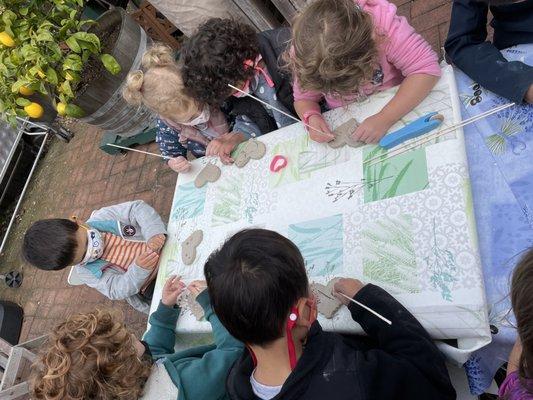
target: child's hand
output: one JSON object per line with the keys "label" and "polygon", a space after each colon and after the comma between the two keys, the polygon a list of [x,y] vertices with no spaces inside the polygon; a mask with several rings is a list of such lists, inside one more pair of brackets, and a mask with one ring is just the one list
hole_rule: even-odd
{"label": "child's hand", "polygon": [[150,250],[140,255],[135,259],[135,264],[144,269],[152,270],[158,263],[159,259],[159,255],[155,252],[154,252]]}
{"label": "child's hand", "polygon": [[207,288],[207,286],[206,281],[198,280],[191,282],[188,287],[187,287],[191,294],[193,295],[194,299],[202,292]]}
{"label": "child's hand", "polygon": [[150,249],[157,253],[159,253],[161,250],[166,241],[166,235],[164,234],[160,234],[152,236],[149,240],[148,239],[147,245]]}
{"label": "child's hand", "polygon": [[184,157],[182,156],[177,156],[179,157],[172,158],[168,160],[168,164],[170,168],[176,172],[185,172],[189,170],[191,166],[190,162]]}
{"label": "child's hand", "polygon": [[206,156],[219,156],[223,164],[230,164],[234,162],[231,157],[231,153],[236,146],[245,140],[244,136],[240,133],[230,132],[223,135],[218,138],[213,140],[207,145],[206,152]]}
{"label": "child's hand", "polygon": [[364,284],[360,281],[356,279],[346,278],[341,278],[334,284],[334,288],[333,293],[337,298],[341,302],[345,305],[347,305],[351,302],[348,299],[338,293],[342,293],[350,298],[352,298],[363,288]]}
{"label": "child's hand", "polygon": [[361,141],[367,143],[378,143],[380,139],[384,136],[393,124],[393,123],[379,113],[378,113],[367,118],[358,126],[353,135],[356,140]]}
{"label": "child's hand", "polygon": [[524,98],[525,101],[530,104],[533,104],[533,84],[531,84]]}
{"label": "child's hand", "polygon": [[313,129],[306,127],[307,130],[311,139],[316,142],[323,143],[331,141],[335,138],[335,136],[330,129],[327,123],[321,115],[313,115],[308,119],[309,124]]}
{"label": "child's hand", "polygon": [[185,288],[185,284],[181,281],[181,277],[173,275],[168,278],[162,290],[162,297],[161,302],[165,305],[169,307],[173,306],[177,303],[177,299]]}

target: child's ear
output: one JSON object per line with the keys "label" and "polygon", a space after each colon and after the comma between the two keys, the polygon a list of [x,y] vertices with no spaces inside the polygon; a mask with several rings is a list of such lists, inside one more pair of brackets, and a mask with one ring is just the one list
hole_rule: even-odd
{"label": "child's ear", "polygon": [[302,326],[309,328],[316,319],[317,315],[316,301],[313,295],[309,297],[303,297],[298,300],[296,307],[299,313],[299,317],[297,321],[297,325]]}

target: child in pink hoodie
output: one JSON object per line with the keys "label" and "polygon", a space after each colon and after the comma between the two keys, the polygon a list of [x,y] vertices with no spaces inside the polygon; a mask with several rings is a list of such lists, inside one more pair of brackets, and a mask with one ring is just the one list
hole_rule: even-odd
{"label": "child in pink hoodie", "polygon": [[293,25],[292,47],[287,58],[294,75],[294,107],[301,119],[315,129],[309,129],[310,136],[314,141],[325,142],[332,140],[334,136],[321,115],[319,103],[323,98],[330,109],[365,99],[370,94],[400,85],[398,92],[378,113],[365,119],[354,132],[354,138],[369,143],[374,143],[387,133],[390,127],[415,107],[426,97],[438,80],[441,73],[437,56],[430,46],[409,24],[405,18],[396,14],[396,6],[385,0],[317,0],[305,9],[296,19]]}

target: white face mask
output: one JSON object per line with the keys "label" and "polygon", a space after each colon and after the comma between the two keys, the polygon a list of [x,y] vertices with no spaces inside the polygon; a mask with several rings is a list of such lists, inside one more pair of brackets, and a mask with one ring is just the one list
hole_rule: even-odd
{"label": "white face mask", "polygon": [[208,122],[210,118],[210,110],[208,106],[206,105],[198,116],[188,122],[182,122],[183,125],[192,126],[196,126],[202,124],[204,124]]}
{"label": "white face mask", "polygon": [[81,263],[81,264],[85,264],[94,261],[98,259],[103,255],[104,245],[102,236],[100,232],[96,230],[92,229],[87,229],[86,227],[87,231],[87,248],[85,256]]}

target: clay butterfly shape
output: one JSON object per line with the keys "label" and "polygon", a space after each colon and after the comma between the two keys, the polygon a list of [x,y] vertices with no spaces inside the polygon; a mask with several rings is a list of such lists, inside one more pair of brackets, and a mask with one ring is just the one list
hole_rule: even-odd
{"label": "clay butterfly shape", "polygon": [[189,310],[194,317],[199,321],[204,318],[204,312],[202,307],[196,300],[193,294],[188,290],[184,290],[177,300],[177,304],[181,309],[185,310]]}
{"label": "clay butterfly shape", "polygon": [[191,265],[196,258],[197,253],[196,250],[198,246],[203,240],[203,230],[196,230],[183,242],[181,246],[182,250],[181,254],[182,256],[182,260],[185,265]]}
{"label": "clay butterfly shape", "polygon": [[217,181],[221,176],[221,172],[220,168],[215,165],[209,162],[199,173],[196,177],[194,181],[195,187],[199,188],[203,187],[208,181],[212,183]]}
{"label": "clay butterfly shape", "polygon": [[327,143],[330,147],[335,149],[343,147],[345,145],[355,148],[365,145],[365,143],[357,140],[352,137],[352,135],[359,124],[353,117],[347,121],[336,128],[333,132],[335,135],[335,139]]}
{"label": "clay butterfly shape", "polygon": [[234,160],[235,165],[240,168],[244,167],[251,159],[260,160],[266,153],[266,145],[260,141],[252,139],[250,139],[242,145],[242,147],[239,151]]}
{"label": "clay butterfly shape", "polygon": [[310,286],[311,290],[315,296],[317,300],[317,306],[318,312],[322,314],[326,318],[331,319],[338,310],[342,305],[342,304],[332,293],[334,285],[340,278],[335,278],[330,280],[327,285],[319,284],[321,283],[313,282]]}

